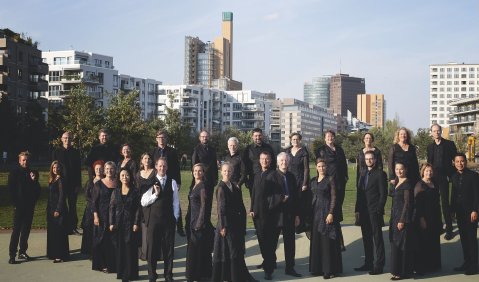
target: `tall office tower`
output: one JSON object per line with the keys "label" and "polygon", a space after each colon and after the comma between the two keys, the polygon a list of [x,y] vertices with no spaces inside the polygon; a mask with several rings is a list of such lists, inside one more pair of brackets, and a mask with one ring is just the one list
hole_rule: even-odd
{"label": "tall office tower", "polygon": [[310,104],[317,105],[321,107],[328,108],[330,101],[330,76],[325,76],[321,77],[314,77],[311,83],[307,81],[304,85],[304,101]]}
{"label": "tall office tower", "polygon": [[42,62],[41,51],[37,48],[37,44],[33,42],[31,38],[22,38],[22,36],[8,29],[0,29],[0,99],[4,96],[8,98],[13,109],[18,114],[25,114],[26,106],[29,100],[43,97],[48,89],[48,82],[44,79],[48,72],[48,65]]}
{"label": "tall office tower", "polygon": [[429,66],[430,75],[429,96],[430,105],[429,106],[429,121],[430,125],[437,123],[443,127],[448,127],[449,116],[455,109],[457,105],[450,105],[451,102],[459,99],[479,97],[479,64],[468,64],[448,63],[446,64],[434,64]]}
{"label": "tall office tower", "polygon": [[88,95],[95,98],[97,106],[103,106],[107,107],[109,103],[109,97],[105,93],[116,94],[119,87],[119,81],[118,70],[115,69],[113,63],[113,57],[89,52],[70,50],[52,51],[42,52],[43,61],[49,65],[48,82],[48,91],[46,97],[51,104],[57,103],[61,104],[73,88],[81,84],[85,85]]}
{"label": "tall office tower", "polygon": [[357,99],[356,97],[358,94],[365,93],[365,79],[363,78],[352,77],[347,74],[337,74],[332,76],[330,82],[330,103],[329,107],[335,114],[339,114],[342,116],[347,116],[347,109],[351,112],[353,116],[357,116]]}
{"label": "tall office tower", "polygon": [[217,88],[223,90],[242,90],[242,82],[233,80],[233,13],[229,12],[223,12],[222,29],[222,35],[218,37],[212,42],[203,42],[197,37],[185,36],[185,54],[184,77],[184,84],[189,85],[202,85],[206,87]]}
{"label": "tall office tower", "polygon": [[357,117],[360,121],[365,122],[369,124],[374,127],[381,128],[384,126],[386,109],[385,108],[385,100],[383,94],[358,94],[357,97]]}

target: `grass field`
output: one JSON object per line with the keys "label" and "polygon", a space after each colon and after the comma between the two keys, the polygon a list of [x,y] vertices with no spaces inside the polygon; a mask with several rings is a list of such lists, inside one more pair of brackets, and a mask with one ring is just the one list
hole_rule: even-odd
{"label": "grass field", "polygon": [[[8,229],[12,228],[13,208],[10,199],[10,195],[6,185],[7,185],[8,172],[0,172],[0,229]],[[33,223],[33,228],[39,229],[46,228],[46,210],[48,191],[48,172],[46,168],[33,168],[40,170],[40,182],[42,189],[41,197],[36,206]],[[355,166],[349,166],[349,174],[350,178],[346,187],[346,194],[343,209],[344,219],[343,223],[351,225],[354,221],[354,209],[356,198],[355,175]],[[191,184],[191,173],[188,171],[182,171],[182,186],[180,190],[180,196],[181,206],[183,213],[183,218],[186,214],[188,202],[187,196],[190,182]],[[80,191],[78,198],[77,208],[79,221],[80,223],[86,204],[85,202],[84,191]],[[243,188],[243,197],[245,205],[248,209],[250,205],[250,198],[246,188]],[[213,201],[212,220],[214,226],[216,223],[216,200]],[[389,197],[385,208],[386,212],[385,220],[388,220],[391,201]],[[86,171],[82,173],[83,183],[86,183],[87,175]],[[311,167],[311,176],[317,175],[312,164]],[[253,226],[250,217],[248,217],[248,228]]]}

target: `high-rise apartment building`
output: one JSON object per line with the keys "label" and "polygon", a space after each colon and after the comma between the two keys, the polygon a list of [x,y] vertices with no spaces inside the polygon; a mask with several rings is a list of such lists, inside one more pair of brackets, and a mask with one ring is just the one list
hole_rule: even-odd
{"label": "high-rise apartment building", "polygon": [[9,100],[14,110],[17,114],[23,114],[29,100],[43,97],[48,89],[48,82],[44,79],[48,72],[48,65],[42,62],[41,55],[41,51],[37,48],[37,44],[33,42],[31,38],[23,38],[18,34],[8,29],[0,29],[0,98],[5,95]]}
{"label": "high-rise apartment building", "polygon": [[449,127],[449,134],[452,135],[459,133],[468,135],[475,134],[479,133],[479,96],[472,98],[459,99],[448,104],[455,107],[455,110],[450,112]]}
{"label": "high-rise apartment building", "polygon": [[358,94],[357,97],[357,117],[360,121],[365,122],[369,124],[374,127],[381,128],[384,126],[386,110],[385,106],[386,102],[383,94]]}
{"label": "high-rise apartment building", "polygon": [[281,111],[281,147],[285,148],[290,145],[289,137],[292,132],[299,132],[302,136],[302,143],[308,147],[318,136],[322,136],[327,129],[336,130],[337,124],[335,116],[325,108],[321,107],[291,98],[286,98],[282,100]]}
{"label": "high-rise apartment building", "polygon": [[242,90],[242,83],[237,81],[233,80],[233,13],[229,12],[223,12],[222,23],[222,35],[218,37],[212,42],[203,42],[197,37],[185,36],[185,51],[184,82],[185,85],[202,85],[209,88],[216,88],[224,90]]}
{"label": "high-rise apartment building", "polygon": [[362,93],[366,93],[365,86],[365,79],[363,78],[352,77],[347,74],[337,74],[330,77],[330,100],[329,107],[335,114],[339,114],[346,117],[348,109],[352,113],[353,117],[357,115],[357,100],[356,96]]}
{"label": "high-rise apartment building", "polygon": [[304,85],[304,91],[303,93],[304,97],[304,101],[310,104],[317,105],[324,108],[328,108],[330,101],[330,76],[323,76],[321,77],[314,77],[311,82],[306,82]]}
{"label": "high-rise apartment building", "polygon": [[127,93],[134,90],[138,91],[139,95],[139,102],[142,112],[142,118],[147,121],[156,117],[156,112],[159,105],[157,102],[158,89],[162,82],[153,79],[145,78],[140,78],[127,75],[121,73],[119,76],[120,81],[120,85],[119,90],[123,91]]}
{"label": "high-rise apartment building", "polygon": [[444,127],[448,127],[448,122],[450,113],[455,110],[456,105],[451,105],[450,103],[459,99],[479,97],[479,64],[468,64],[448,63],[446,64],[434,64],[429,66],[430,77],[429,80],[429,99],[430,103],[429,108],[429,123],[431,125],[436,123]]}
{"label": "high-rise apartment building", "polygon": [[88,94],[96,100],[97,105],[102,106],[107,106],[109,101],[107,93],[116,94],[119,88],[119,81],[118,70],[115,69],[113,63],[113,57],[87,52],[72,50],[67,50],[63,51],[52,51],[42,52],[43,61],[49,65],[48,82],[48,90],[46,97],[50,103],[63,103],[63,100],[73,88],[81,84],[85,85]]}

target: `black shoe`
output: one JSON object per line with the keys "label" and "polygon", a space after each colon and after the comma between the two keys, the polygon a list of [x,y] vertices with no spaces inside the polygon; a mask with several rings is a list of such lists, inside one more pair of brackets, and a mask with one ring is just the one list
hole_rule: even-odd
{"label": "black shoe", "polygon": [[327,274],[323,275],[324,280],[325,279],[329,279],[334,278],[334,275],[332,274]]}
{"label": "black shoe", "polygon": [[286,271],[285,270],[285,274],[290,276],[297,277],[302,277],[302,275],[298,273],[293,269],[290,270]]}
{"label": "black shoe", "polygon": [[10,264],[17,264],[20,263],[16,261],[14,257],[11,257],[8,262]]}
{"label": "black shoe", "polygon": [[185,237],[186,235],[183,229],[178,229],[177,232],[178,235],[182,237]]}
{"label": "black shoe", "polygon": [[374,269],[370,271],[369,274],[370,275],[378,275],[383,274],[383,269]]}
{"label": "black shoe", "polygon": [[263,267],[263,263],[261,264],[256,266],[257,269],[262,269]]}
{"label": "black shoe", "polygon": [[373,267],[365,264],[366,265],[362,265],[361,267],[354,268],[355,271],[369,271],[373,270]]}
{"label": "black shoe", "polygon": [[395,281],[402,280],[403,278],[398,276],[394,276],[390,278],[390,280]]}
{"label": "black shoe", "polygon": [[462,265],[458,267],[456,267],[455,266],[454,271],[465,271],[467,267],[465,264]]}
{"label": "black shoe", "polygon": [[444,239],[449,241],[450,240],[451,240],[455,237],[453,232],[446,232],[445,237],[444,235]]}
{"label": "black shoe", "polygon": [[270,273],[265,273],[265,275],[264,279],[267,280],[272,280],[272,274]]}
{"label": "black shoe", "polygon": [[31,256],[30,258],[26,253],[23,253],[18,255],[18,259],[21,259],[27,261],[31,260]]}

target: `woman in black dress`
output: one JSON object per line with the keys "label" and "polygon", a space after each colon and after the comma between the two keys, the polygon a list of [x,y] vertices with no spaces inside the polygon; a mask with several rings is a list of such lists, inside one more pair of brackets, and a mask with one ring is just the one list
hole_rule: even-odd
{"label": "woman in black dress", "polygon": [[380,170],[383,170],[382,154],[379,148],[373,145],[374,139],[373,134],[368,132],[364,134],[363,139],[364,147],[359,151],[358,156],[356,162],[356,187],[358,187],[358,183],[361,175],[364,175],[368,169],[365,162],[365,153],[369,151],[373,152],[376,160],[375,166]]}
{"label": "woman in black dress", "polygon": [[127,168],[120,169],[119,178],[122,186],[117,188],[113,191],[110,202],[109,220],[110,224],[109,228],[112,233],[113,240],[116,246],[116,259],[117,279],[122,279],[122,281],[128,281],[137,279],[139,270],[138,265],[138,241],[137,232],[139,228],[139,223],[140,219],[139,212],[139,193],[132,182],[133,178],[130,172]]}
{"label": "woman in black dress", "polygon": [[58,161],[54,161],[51,165],[49,175],[49,191],[47,209],[47,257],[53,260],[54,263],[58,263],[68,259],[69,257],[69,245],[67,229],[67,224],[65,215],[67,210],[61,169],[61,165]]}
{"label": "woman in black dress", "polygon": [[309,271],[315,276],[323,275],[324,279],[332,278],[342,272],[342,259],[339,232],[339,223],[337,219],[337,202],[335,181],[331,176],[327,175],[327,165],[325,161],[318,158],[316,161],[316,168],[319,176],[313,178],[310,183],[311,190],[313,195],[311,209],[312,226],[310,242],[310,246]]}
{"label": "woman in black dress", "polygon": [[126,168],[131,172],[134,177],[138,171],[138,167],[136,162],[132,157],[131,149],[130,145],[126,143],[121,146],[121,150],[120,152],[123,157],[123,161],[122,159],[117,165],[118,171],[122,168]]}
{"label": "woman in black dress", "polygon": [[409,130],[403,127],[396,131],[393,145],[390,150],[388,160],[389,180],[392,185],[396,185],[397,181],[395,173],[395,167],[396,163],[402,163],[405,167],[407,171],[406,177],[413,186],[420,180],[418,159],[417,158],[416,148],[411,142],[411,138]]}
{"label": "woman in black dress", "polygon": [[212,269],[211,247],[213,238],[210,234],[211,223],[209,223],[205,212],[207,196],[204,183],[204,167],[200,162],[192,167],[194,182],[190,188],[189,199],[189,203],[186,222],[187,222],[187,228],[186,228],[188,241],[186,259],[186,277],[188,281],[197,281],[203,279],[208,279],[211,277]]}
{"label": "woman in black dress", "polygon": [[92,196],[92,204],[94,218],[92,260],[92,269],[102,271],[105,273],[116,273],[115,250],[111,237],[111,233],[109,230],[109,207],[112,193],[118,186],[115,170],[115,163],[110,161],[104,165],[105,178],[95,183]]}
{"label": "woman in black dress", "polygon": [[[154,185],[156,172],[151,158],[148,153],[143,153],[140,159],[140,168],[139,172],[135,175],[135,180],[140,197],[150,188]],[[144,261],[146,261],[147,247],[146,239],[147,233],[147,226],[143,221],[142,210],[140,207],[140,212],[141,224],[139,232],[139,237],[141,237],[141,242],[139,248],[139,258]]]}
{"label": "woman in black dress", "polygon": [[95,176],[92,180],[87,182],[85,190],[86,206],[84,212],[81,225],[83,230],[81,246],[81,253],[90,256],[92,253],[93,227],[93,219],[92,198],[93,188],[95,183],[100,180],[104,177],[103,170],[104,162],[100,160],[93,163],[93,169]]}
{"label": "woman in black dress", "polygon": [[308,189],[310,178],[309,159],[310,161],[309,153],[306,147],[302,146],[301,142],[302,138],[301,134],[296,132],[290,135],[291,146],[284,151],[290,156],[290,161],[288,169],[295,177],[296,181],[301,209],[300,214],[300,225],[296,229],[297,233],[301,233],[307,229],[304,223],[309,222],[305,218],[307,211],[305,208],[311,200],[311,193],[310,189]]}
{"label": "woman in black dress", "polygon": [[[324,138],[325,142],[325,145],[319,147],[316,153],[316,157],[323,159],[326,165],[327,175],[333,178],[336,190],[336,208],[337,214],[334,220],[339,223],[343,221],[343,217],[342,206],[344,201],[346,184],[348,180],[348,169],[346,157],[344,151],[341,146],[335,144],[335,132],[331,130],[327,130]],[[344,241],[340,224],[339,226],[339,238],[342,251],[345,251]]]}
{"label": "woman in black dress", "polygon": [[415,251],[415,269],[417,273],[424,273],[436,271],[441,269],[441,258],[440,237],[442,229],[442,225],[440,205],[440,195],[439,191],[432,180],[433,174],[433,168],[431,164],[424,164],[421,168],[421,175],[422,179],[417,183],[414,190],[415,200],[414,224],[417,237]]}
{"label": "woman in black dress", "polygon": [[396,180],[397,180],[394,188],[391,192],[392,199],[391,214],[389,230],[389,234],[391,253],[391,280],[399,280],[408,278],[412,275],[413,267],[412,233],[413,233],[412,221],[414,198],[414,194],[413,187],[407,177],[407,170],[403,163],[396,163],[395,168]]}
{"label": "woman in black dress", "polygon": [[227,162],[222,164],[221,169],[222,181],[219,182],[216,192],[218,221],[215,234],[213,260],[213,276],[212,281],[216,282],[225,281],[239,282],[248,281],[257,281],[252,277],[247,268],[244,260],[245,252],[246,212],[242,198],[242,194],[240,188],[235,184],[231,180],[233,169],[231,164]]}

